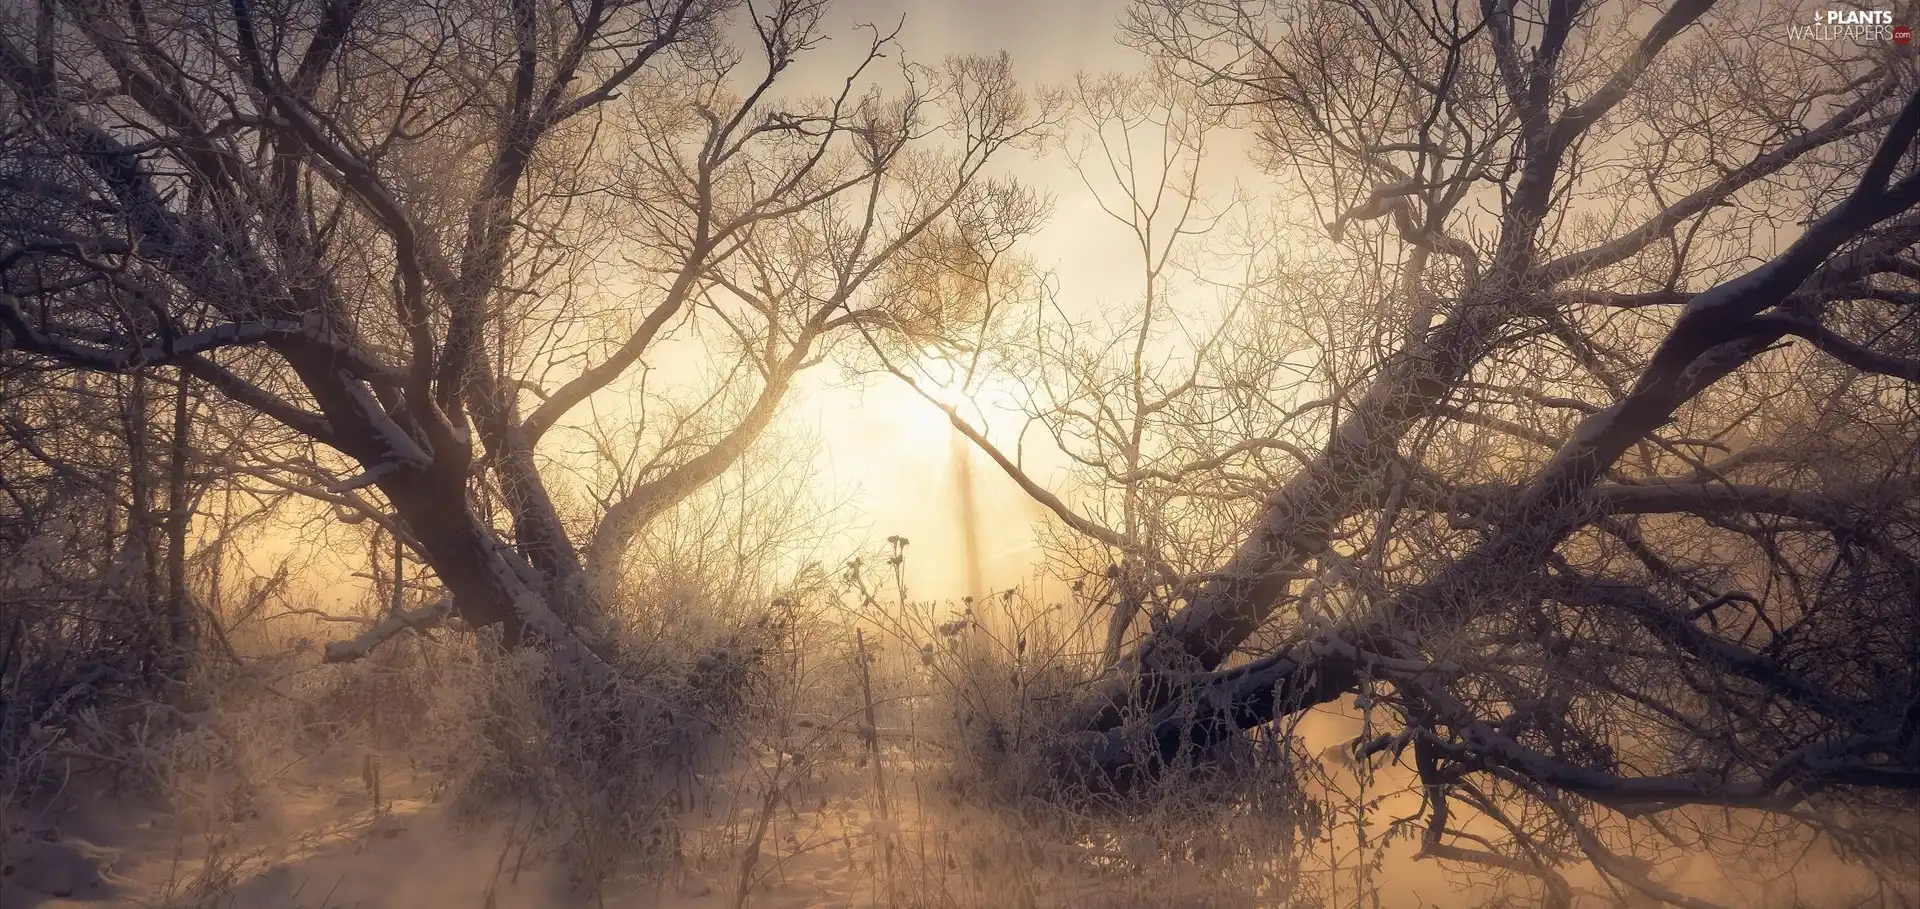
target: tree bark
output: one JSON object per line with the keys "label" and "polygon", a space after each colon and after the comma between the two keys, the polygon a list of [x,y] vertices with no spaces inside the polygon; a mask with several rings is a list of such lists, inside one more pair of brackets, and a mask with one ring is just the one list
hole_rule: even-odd
{"label": "tree bark", "polygon": [[164,612],[161,557],[154,503],[152,433],[149,423],[150,409],[149,380],[145,369],[133,371],[122,413],[129,463],[128,549],[139,562],[136,602],[141,624],[141,663],[146,670],[166,667],[167,631],[163,618]]}
{"label": "tree bark", "polygon": [[194,607],[186,576],[187,540],[192,518],[192,507],[188,485],[188,471],[192,440],[191,381],[184,370],[178,372],[174,401],[168,469],[166,537],[167,541],[165,617],[172,668],[183,675],[196,648]]}

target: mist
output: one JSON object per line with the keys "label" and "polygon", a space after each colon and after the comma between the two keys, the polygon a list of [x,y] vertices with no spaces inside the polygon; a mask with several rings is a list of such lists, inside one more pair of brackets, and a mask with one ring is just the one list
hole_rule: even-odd
{"label": "mist", "polygon": [[721,0],[146,0],[124,4],[0,4],[0,909],[120,902],[167,909],[672,907],[1920,907],[1920,88],[1906,6],[1852,12],[1764,0],[1454,2]]}

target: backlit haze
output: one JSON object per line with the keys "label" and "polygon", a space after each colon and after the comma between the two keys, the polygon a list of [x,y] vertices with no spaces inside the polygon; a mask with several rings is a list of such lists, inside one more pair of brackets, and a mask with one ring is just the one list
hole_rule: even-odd
{"label": "backlit haze", "polygon": [[[822,487],[847,493],[849,513],[874,541],[895,534],[907,537],[911,594],[945,600],[969,593],[962,488],[971,488],[982,584],[991,591],[1029,580],[1038,558],[1032,526],[1045,513],[983,453],[958,443],[945,415],[895,379],[874,379],[858,387],[836,382],[830,369],[807,376],[807,390],[788,405],[787,426],[819,432]],[[1144,67],[1144,57],[1116,41],[1116,27],[1127,0],[936,0],[862,0],[835,8],[840,23],[901,24],[900,43],[913,60],[931,63],[949,54],[1010,54],[1016,75],[1032,84],[1063,87],[1081,73],[1134,72]],[[1009,154],[1000,166],[1051,197],[1052,218],[1022,249],[1050,273],[1061,310],[1078,318],[1139,295],[1141,263],[1126,229],[1106,215],[1056,145],[1039,154]],[[1008,407],[1019,390],[990,383],[974,396],[994,441],[1011,453],[1022,422]],[[1025,462],[1035,479],[1064,494],[1058,453],[1038,428],[1024,436]],[[1209,158],[1207,182],[1222,191],[1251,168],[1231,137],[1221,137]],[[959,476],[962,458],[970,476]]]}
{"label": "backlit haze", "polygon": [[[1025,583],[1049,598],[1060,591],[1042,576],[1035,528],[1047,515],[989,457],[960,438],[939,409],[891,376],[851,377],[831,361],[800,374],[775,423],[746,462],[785,464],[783,482],[808,473],[802,496],[819,516],[805,523],[814,541],[791,555],[790,569],[812,560],[833,568],[852,556],[877,554],[891,536],[907,537],[908,593],[915,600],[950,600]],[[1015,76],[1030,92],[1065,91],[1080,76],[1140,73],[1147,57],[1120,42],[1118,26],[1128,0],[937,0],[861,0],[833,5],[824,32],[832,39],[802,57],[780,79],[782,98],[836,94],[871,37],[867,26],[898,33],[897,45],[910,63],[934,64],[951,55],[1009,55]],[[1109,315],[1138,302],[1143,286],[1141,254],[1131,231],[1103,210],[1087,179],[1112,203],[1121,197],[1103,163],[1084,180],[1068,163],[1076,155],[1088,161],[1087,134],[1063,108],[1064,123],[1041,148],[1008,151],[990,171],[1016,178],[1049,200],[1048,218],[1013,250],[1045,275],[1054,318],[1093,322],[1124,331]],[[345,528],[296,516],[293,534],[263,540],[249,555],[255,570],[270,574],[279,561],[294,554],[306,595],[324,604],[349,604],[368,595],[363,545]],[[1061,467],[1065,458],[1037,424],[1023,434],[1019,406],[1032,402],[1018,385],[986,375],[964,399],[952,389],[927,386],[928,393],[959,406],[1038,482],[1071,502],[1074,493]],[[1250,135],[1224,126],[1211,131],[1200,183],[1201,195],[1219,210],[1234,197],[1233,213],[1258,205],[1273,180],[1249,163]],[[635,374],[609,386],[563,419],[541,452],[563,467],[589,444],[579,430],[611,418],[615,425],[635,418],[641,379]],[[646,359],[646,393],[703,394],[712,358],[698,340],[681,336],[657,343]],[[1177,279],[1162,288],[1162,296],[1183,314],[1202,312],[1218,298]],[[631,297],[636,311],[653,304],[649,292],[615,282],[600,292]],[[885,89],[895,53],[868,74]]]}
{"label": "backlit haze", "polygon": [[[851,378],[829,362],[803,374],[761,449],[778,462],[792,451],[811,451],[811,497],[825,506],[820,543],[795,558],[834,564],[897,535],[908,539],[908,582],[912,598],[946,600],[1034,581],[1040,557],[1033,530],[1046,513],[983,453],[961,442],[944,413],[893,377]],[[869,38],[864,25],[899,31],[897,44],[911,62],[933,64],[948,56],[1009,54],[1016,77],[1034,91],[1069,87],[1079,74],[1139,73],[1147,59],[1116,39],[1126,0],[1023,2],[1012,0],[862,0],[833,6],[825,32],[833,39],[802,58],[780,81],[789,98],[836,92]],[[1142,259],[1127,228],[1102,211],[1098,200],[1067,162],[1075,139],[1057,136],[1043,148],[1003,154],[994,172],[1015,176],[1050,200],[1050,214],[1041,230],[1015,249],[1048,275],[1058,313],[1072,319],[1099,319],[1104,310],[1139,299]],[[1059,452],[1037,426],[1021,436],[1020,388],[988,377],[966,401],[939,387],[928,391],[969,411],[1010,456],[1017,450],[1030,476],[1069,498]],[[1243,198],[1257,195],[1262,180],[1248,162],[1245,136],[1223,128],[1212,134],[1201,186],[1220,201],[1239,187]],[[358,551],[341,551],[303,533],[295,544],[317,549],[305,570],[343,579],[314,592],[323,601],[349,602],[363,595],[364,581],[342,577],[363,570]],[[707,360],[696,343],[661,344],[648,358],[649,389],[688,382]],[[632,390],[615,383],[560,423],[577,428],[620,411]],[[254,555],[263,571],[286,550],[270,544]],[[968,527],[974,528],[979,577],[970,577]],[[543,453],[560,459],[575,444],[561,441]]]}

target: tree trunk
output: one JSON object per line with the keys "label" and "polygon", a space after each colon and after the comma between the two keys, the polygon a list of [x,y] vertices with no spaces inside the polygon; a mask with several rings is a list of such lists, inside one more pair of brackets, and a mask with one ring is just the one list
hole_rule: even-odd
{"label": "tree trunk", "polygon": [[578,628],[590,626],[599,611],[582,557],[563,525],[538,469],[533,442],[519,416],[514,385],[495,373],[496,354],[475,355],[468,371],[473,386],[472,411],[478,433],[490,459],[502,501],[514,523],[514,540],[519,554],[540,576],[539,590],[552,611],[566,624]]}
{"label": "tree trunk", "polygon": [[1435,408],[1478,359],[1492,333],[1522,306],[1516,290],[1497,300],[1471,300],[1456,309],[1454,318],[1390,361],[1321,455],[1270,497],[1263,517],[1228,561],[1189,603],[1167,623],[1144,639],[1090,699],[1085,727],[1099,732],[1117,727],[1130,710],[1154,711],[1176,696],[1164,679],[1218,668],[1272,614],[1309,560],[1325,549],[1334,526],[1364,506],[1369,482],[1384,470],[1407,430]]}
{"label": "tree trunk", "polygon": [[587,571],[604,593],[617,577],[622,556],[648,524],[726,472],[749,450],[771,423],[790,384],[794,370],[791,366],[775,372],[740,422],[722,440],[662,476],[634,487],[628,494],[609,508],[596,528],[587,551]]}
{"label": "tree trunk", "polygon": [[437,488],[417,475],[397,477],[381,486],[404,525],[424,551],[427,560],[452,595],[456,614],[475,627],[500,623],[506,644],[519,644],[527,627],[516,605],[521,598],[538,595],[539,582],[530,577],[532,566],[511,564],[503,558],[504,543],[468,504],[464,488]]}
{"label": "tree trunk", "polygon": [[163,593],[157,523],[154,505],[153,474],[148,377],[143,369],[132,373],[128,395],[121,412],[128,453],[129,469],[128,549],[139,562],[135,610],[140,628],[140,661],[143,671],[152,671],[168,665],[165,656],[167,633],[161,618]]}
{"label": "tree trunk", "polygon": [[192,514],[188,485],[188,468],[191,449],[192,410],[190,380],[182,370],[178,375],[174,405],[167,480],[166,559],[166,591],[163,619],[166,624],[169,664],[184,681],[184,673],[195,650],[193,604],[186,577],[187,540]]}
{"label": "tree trunk", "polygon": [[[1288,645],[1246,666],[1212,673],[1269,615],[1299,566],[1325,545],[1334,522],[1369,503],[1370,467],[1382,466],[1405,429],[1430,409],[1475,360],[1490,328],[1514,313],[1515,300],[1492,301],[1433,332],[1458,335],[1460,344],[1429,350],[1434,358],[1425,368],[1403,357],[1389,366],[1321,457],[1274,498],[1265,519],[1189,609],[1139,650],[1127,669],[1100,690],[1084,735],[1055,758],[1070,776],[1092,775],[1123,785],[1154,765],[1276,717],[1330,700],[1359,683],[1368,653],[1420,659],[1398,632],[1423,625],[1456,628],[1498,601],[1501,582],[1532,574],[1582,518],[1587,490],[1630,448],[1670,420],[1678,408],[1773,344],[1787,331],[1782,322],[1762,323],[1755,316],[1780,304],[1825,266],[1844,274],[1848,262],[1827,262],[1843,245],[1881,221],[1920,203],[1920,176],[1909,178],[1890,191],[1870,173],[1848,200],[1816,221],[1775,259],[1697,295],[1680,315],[1623,399],[1582,419],[1485,540],[1426,581],[1329,629],[1303,622]],[[1876,160],[1907,148],[1920,128],[1920,94],[1906,105]],[[1851,253],[1860,262],[1885,253],[1869,246]]]}

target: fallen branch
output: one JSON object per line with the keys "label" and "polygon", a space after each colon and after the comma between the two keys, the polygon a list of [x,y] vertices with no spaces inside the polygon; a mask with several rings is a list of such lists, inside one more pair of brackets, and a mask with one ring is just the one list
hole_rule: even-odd
{"label": "fallen branch", "polygon": [[428,605],[414,610],[399,610],[373,623],[362,633],[350,639],[325,644],[323,659],[324,663],[343,663],[357,661],[367,656],[377,647],[408,629],[423,630],[441,626],[452,612],[452,597],[444,597]]}

